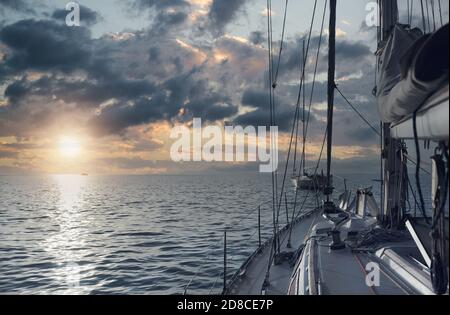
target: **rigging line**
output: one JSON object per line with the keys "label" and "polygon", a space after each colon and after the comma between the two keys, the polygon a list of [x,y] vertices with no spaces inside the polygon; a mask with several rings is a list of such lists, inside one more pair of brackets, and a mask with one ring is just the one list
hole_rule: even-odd
{"label": "rigging line", "polygon": [[[293,222],[298,218],[301,213],[303,209],[304,204],[306,203],[306,200],[309,196],[309,191],[299,210],[299,214],[295,215],[297,204],[298,193],[299,191],[297,188],[296,191],[294,202],[294,210],[293,210],[291,222]],[[320,165],[325,147],[326,142],[328,133],[328,128],[326,128],[324,138],[322,143],[322,147],[320,153],[315,169],[314,176],[317,176],[317,172]],[[293,224],[291,224],[289,234],[291,238],[292,232]]]}
{"label": "rigging line", "polygon": [[442,10],[441,0],[438,0],[438,5],[440,17],[440,22],[442,27],[444,25],[443,21],[443,17]]}
{"label": "rigging line", "polygon": [[303,149],[306,150],[306,140],[308,133],[310,121],[312,104],[313,100],[317,73],[319,60],[320,52],[323,36],[325,17],[326,19],[326,11],[328,4],[328,0],[326,0],[324,5],[324,9],[322,18],[321,27],[318,46],[314,71],[312,84],[310,98],[309,103],[308,114],[304,136]]}
{"label": "rigging line", "polygon": [[[294,224],[297,219],[298,219],[302,213],[302,211],[299,211],[296,217],[293,216],[292,218],[294,221],[292,221],[290,226],[288,227],[291,228]],[[303,208],[306,203],[307,199],[308,199],[311,192],[312,191],[308,191],[306,196],[304,200],[303,201],[301,209],[302,208]],[[282,241],[283,244],[287,237],[289,237],[290,240],[290,233],[286,233],[283,238]],[[309,228],[309,232],[313,226],[314,220],[313,222],[310,229]]]}
{"label": "rigging line", "polygon": [[431,21],[430,17],[429,2],[428,0],[425,0],[426,8],[427,19],[428,27],[429,32],[431,32]]}
{"label": "rigging line", "polygon": [[421,0],[421,12],[422,16],[423,28],[424,33],[427,33],[426,24],[426,22],[425,13],[423,0]]}
{"label": "rigging line", "polygon": [[[231,278],[227,276],[226,282],[227,284],[227,291],[225,292],[228,292],[229,288],[236,283],[235,276],[237,271],[239,271],[239,269],[233,273]],[[219,280],[219,279],[223,277],[224,273],[225,272],[221,271],[220,272],[214,282],[209,292],[209,295],[212,295],[215,288]],[[227,259],[228,262],[236,262],[235,258],[238,256],[234,255],[233,255],[228,258]]]}
{"label": "rigging line", "polygon": [[[185,285],[184,291],[184,295],[187,295],[187,292],[189,288],[193,282],[197,277],[200,272],[200,271],[204,265],[200,265],[197,269],[195,273],[186,286]],[[205,262],[209,261],[212,256],[213,252],[213,248],[214,248],[221,243],[224,239],[223,237],[215,243],[211,245],[207,248],[208,250],[211,249],[211,251],[210,253],[204,261]]]}
{"label": "rigging line", "polygon": [[[223,239],[223,236],[222,238],[208,247],[207,246],[207,250],[211,250],[210,255],[209,253],[208,257],[204,260],[207,261],[211,258],[213,250]],[[197,271],[189,282],[185,289],[185,293],[187,290],[192,283],[193,282],[200,271],[201,270],[201,266],[200,265]],[[258,210],[258,206],[256,208],[245,215],[245,217],[240,219],[240,222],[242,222],[249,218],[250,216]],[[235,223],[231,224],[234,228],[234,230],[236,230],[236,226],[239,226],[239,223]],[[261,205],[260,206],[271,202],[269,199],[268,201],[261,203]],[[227,230],[231,230],[228,228],[229,226],[228,224],[227,226]],[[252,237],[257,233],[255,231]]]}
{"label": "rigging line", "polygon": [[[301,77],[300,75],[299,90],[298,94],[299,93],[297,102],[296,107],[300,108],[300,103],[301,95],[304,95],[304,86],[305,64],[305,40],[304,38],[302,42],[303,44],[300,67],[301,71],[300,70]],[[293,164],[294,171],[294,175],[296,175],[297,165],[298,143],[299,134],[300,118],[300,112],[299,114],[296,121],[297,126],[295,127],[297,128],[296,135],[296,143],[294,159]],[[302,160],[300,159],[299,171],[301,172],[302,166]],[[303,126],[303,135],[304,133],[304,124]],[[302,117],[302,123],[304,118],[305,117]]]}
{"label": "rigging line", "polygon": [[[377,43],[381,42],[380,41],[380,28],[379,24],[381,23],[376,23],[379,25],[376,25],[377,31]],[[377,0],[377,8],[380,8],[380,2],[381,1]],[[379,13],[378,15],[377,13],[377,18],[379,19]],[[380,20],[378,20],[378,21],[379,22]],[[379,9],[378,11],[380,11]],[[377,48],[378,50],[378,47]]]}
{"label": "rigging line", "polygon": [[[273,67],[272,58],[272,48],[271,25],[271,0],[267,0],[267,21],[268,43],[268,55],[269,77],[269,97],[270,119],[270,125],[273,126],[273,101],[272,90],[273,80],[272,65]],[[275,186],[276,188],[275,180],[275,176],[274,172],[271,173],[272,191],[272,202],[273,220],[274,236],[275,234],[275,219],[276,199]],[[272,138],[271,141],[272,143]]]}
{"label": "rigging line", "polygon": [[407,175],[407,179],[408,185],[410,189],[410,191],[413,196],[415,202],[415,206],[418,208],[420,208],[420,205],[417,199],[417,197],[412,185],[408,174]]}
{"label": "rigging line", "polygon": [[298,146],[299,128],[300,123],[299,118],[298,116],[295,120],[296,126],[296,132],[295,149],[293,165],[293,174],[296,175],[297,171],[296,167],[297,165],[297,160]]}
{"label": "rigging line", "polygon": [[305,138],[307,136],[309,127],[311,111],[314,93],[317,74],[321,47],[323,38],[324,24],[326,16],[326,11],[328,4],[328,0],[325,1],[325,2],[322,20],[321,27],[320,35],[319,39],[318,48],[316,56],[316,61],[314,71],[312,84],[310,97],[308,115],[307,122]]}
{"label": "rigging line", "polygon": [[[271,126],[275,126],[276,122],[275,113],[275,88],[273,80],[274,67],[273,50],[273,31],[272,8],[272,0],[267,0],[268,22],[268,34],[270,46],[269,58],[270,76],[270,85],[269,85],[271,101],[271,119]],[[278,173],[276,170],[272,172],[272,194],[273,218],[273,222],[274,246],[276,246],[277,224],[276,214],[277,208],[278,182]],[[275,142],[274,135],[271,133],[271,147],[272,149]]]}
{"label": "rigging line", "polygon": [[410,8],[410,0],[407,0],[407,23],[408,25],[412,24],[410,22],[410,15],[411,17]]}
{"label": "rigging line", "polygon": [[365,123],[379,136],[381,137],[381,133],[362,115],[356,108],[356,107],[352,105],[350,101],[346,98],[337,86],[335,88],[338,92],[352,109],[354,110]]}
{"label": "rigging line", "polygon": [[[291,132],[291,137],[288,152],[287,161],[285,166],[285,170],[283,178],[283,183],[282,187],[280,200],[277,206],[277,216],[276,223],[278,226],[279,215],[281,207],[282,199],[284,191],[287,174],[288,166],[289,168],[289,163],[292,147],[293,137],[294,129],[295,125],[294,125]],[[294,119],[296,120],[299,114],[299,107],[297,106]],[[294,206],[294,212],[295,210],[295,204]]]}
{"label": "rigging line", "polygon": [[[415,165],[416,167],[418,163],[412,158],[407,154],[403,154],[405,158]],[[425,173],[430,176],[432,175],[429,171],[425,169],[420,166],[420,169]]]}
{"label": "rigging line", "polygon": [[[302,59],[303,65],[305,65],[308,57],[310,42],[312,34],[312,31],[314,23],[317,5],[317,0],[315,0],[311,22],[310,29],[309,28],[308,42],[307,46],[306,51]],[[304,67],[302,70],[300,84],[296,107],[296,113],[298,110],[298,116],[299,114],[299,110],[300,102],[301,98],[302,86],[304,79],[305,74]],[[287,174],[287,170],[286,169],[284,176],[281,195],[279,199],[282,199],[285,182]],[[293,132],[291,135],[291,141],[292,143]],[[295,120],[294,123],[295,125]],[[280,209],[280,204],[279,207]]]}
{"label": "rigging line", "polygon": [[[310,28],[309,30],[308,41],[306,51],[303,57],[303,64],[306,65],[307,58],[308,58],[310,42],[315,19],[316,12],[317,6],[317,0],[315,0],[311,22]],[[285,186],[287,174],[288,160],[286,164],[286,168],[284,173],[282,186],[279,203],[277,205],[278,209],[277,210],[277,223],[278,221],[279,215]],[[305,77],[305,70],[303,67],[302,75],[297,103],[296,109],[297,107],[299,110],[302,87],[301,87]],[[291,142],[292,140],[293,134],[291,134]],[[299,111],[298,114],[299,116]],[[278,190],[277,193],[278,195]]]}
{"label": "rigging line", "polygon": [[[304,55],[303,58],[303,64],[306,64],[309,53],[310,42],[312,34],[313,25],[314,25],[316,11],[317,5],[317,0],[315,0],[314,4],[313,13],[310,26],[307,44],[305,57]],[[299,106],[301,101],[302,84],[304,79],[304,74],[306,73],[302,73],[300,86],[297,101],[297,106]]]}
{"label": "rigging line", "polygon": [[[242,242],[244,243],[248,243],[254,238],[258,231],[258,229],[255,229],[255,230],[247,239]],[[222,270],[218,277],[218,279],[216,279],[213,286],[210,291],[210,295],[211,293],[215,287],[216,284],[219,278],[223,275],[223,271]],[[233,262],[234,259],[235,261],[236,255],[231,255],[228,259],[227,261]]]}
{"label": "rigging line", "polygon": [[[272,5],[272,1],[270,0],[269,4],[270,24],[270,31],[271,51],[271,55],[272,77],[272,87],[271,85],[272,91],[272,126],[276,126],[276,100],[275,96],[276,92],[276,86],[274,82],[274,67],[273,44],[273,30]],[[274,185],[275,183],[274,190],[274,211],[276,211],[276,203],[278,192],[278,173],[276,169],[273,173],[274,177]],[[274,134],[271,133],[271,148],[272,148],[271,152],[274,152],[273,147],[275,141]],[[278,225],[276,220],[275,222],[276,224],[275,229],[275,233],[277,233]],[[275,219],[275,213],[274,216]]]}
{"label": "rigging line", "polygon": [[380,184],[380,203],[381,213],[384,218],[385,212],[385,204],[384,189],[385,183],[384,162],[383,156],[384,144],[384,139],[385,141],[383,122],[380,121],[380,128],[382,136],[381,136],[379,140],[380,140],[379,146],[380,152],[379,156],[380,158],[380,177],[381,181]]}
{"label": "rigging line", "polygon": [[409,23],[410,25],[410,27],[413,21],[413,14],[414,4],[414,0],[411,0],[410,15],[410,23]]}
{"label": "rigging line", "polygon": [[[302,136],[303,136],[302,143],[302,153],[300,165],[300,170],[301,174],[304,174],[305,168],[305,150],[306,140],[305,135],[306,131],[305,126],[306,128],[305,122],[306,104],[305,83],[306,79],[303,80],[302,97],[302,129],[303,127]],[[306,72],[306,63],[307,58],[304,58],[303,71],[303,77],[305,78]],[[305,46],[303,43],[303,55],[305,55]]]}
{"label": "rigging line", "polygon": [[209,292],[209,295],[212,295],[213,294],[213,290],[214,290],[217,284],[219,279],[222,277],[223,273],[223,271],[220,271],[219,275],[217,277],[214,282],[212,287]]}
{"label": "rigging line", "polygon": [[[287,173],[288,162],[287,161],[283,181],[282,188],[280,196],[280,201],[277,206],[278,208],[276,213],[277,217],[275,219],[275,211],[274,214],[274,223],[278,226],[279,215],[281,207],[281,204],[283,196],[286,179]],[[306,54],[303,59],[303,63],[306,64],[310,43],[312,33],[312,29],[314,24],[315,16],[317,5],[317,0],[315,0],[312,19],[311,21],[311,25],[309,30],[308,41],[307,47]],[[274,229],[274,238],[273,245],[271,249],[271,253],[269,256],[269,264],[266,277],[270,274],[270,269],[272,260],[276,250],[275,245],[276,247],[277,237],[276,226]],[[299,108],[300,104],[302,87],[302,83],[304,79],[304,73],[302,73],[301,81],[299,89],[299,93],[296,106],[296,110],[299,115]],[[278,187],[276,191],[278,199]],[[295,121],[294,120],[293,130],[295,125]],[[293,139],[292,139],[293,135],[291,138],[291,144]],[[268,6],[270,1],[268,0]]]}
{"label": "rigging line", "polygon": [[[304,151],[305,147],[304,143],[305,139],[305,123],[304,125],[305,119],[305,80],[306,66],[308,58],[313,26],[314,24],[317,6],[317,0],[314,3],[313,12],[309,31],[307,44],[306,53],[304,48],[303,51],[303,57],[302,64],[303,66],[298,95],[297,102],[297,106],[300,106],[301,98],[303,95],[303,115],[302,119],[303,129],[303,139],[302,158],[300,162],[300,170],[304,169]],[[303,48],[305,42],[303,40]]]}
{"label": "rigging line", "polygon": [[[276,100],[275,96],[276,90],[276,84],[273,77],[274,71],[273,43],[273,30],[272,7],[272,1],[270,0],[268,3],[269,8],[268,12],[269,22],[269,30],[271,46],[271,65],[272,69],[271,86],[270,86],[272,93],[272,116],[271,118],[272,122],[271,126],[276,126]],[[276,214],[277,208],[277,198],[279,189],[278,188],[278,171],[276,170],[272,172],[273,176],[274,183],[273,194],[273,210],[274,236],[278,235],[278,219]],[[271,133],[271,148],[272,148],[271,152],[274,152],[273,148],[275,141],[275,135]]]}
{"label": "rigging line", "polygon": [[429,219],[426,213],[422,187],[421,188],[420,173],[421,155],[420,151],[418,134],[417,125],[417,109],[414,113],[413,122],[414,140],[416,148],[417,159],[416,172],[415,177],[416,175],[416,184],[419,196],[420,204],[420,209],[424,218],[425,218],[427,224],[430,224]]}
{"label": "rigging line", "polygon": [[[286,234],[283,240],[283,243],[287,236],[288,238],[289,236],[288,243],[289,245],[291,240],[294,223],[300,216],[302,213],[303,208],[310,194],[310,191],[308,191],[305,197],[297,215],[295,214],[296,210],[296,206],[298,195],[299,190],[297,188],[296,190],[294,204],[294,208],[292,213],[291,224],[289,227],[289,233]],[[325,133],[321,151],[317,164],[314,176],[318,175],[317,174],[317,171],[321,161],[326,141],[327,137],[327,131],[326,129]],[[316,194],[318,192],[317,188],[316,190]],[[306,240],[305,243],[307,242]]]}
{"label": "rigging line", "polygon": [[287,12],[289,1],[290,0],[286,0],[285,5],[284,15],[283,22],[281,40],[280,47],[278,57],[278,61],[275,76],[273,85],[274,83],[275,87],[277,84],[279,73],[283,48],[285,33],[286,24],[287,16]]}
{"label": "rigging line", "polygon": [[[321,151],[316,165],[315,171],[313,176],[316,177],[317,175],[318,169],[320,165],[325,147],[326,142],[328,134],[328,128],[327,126],[326,130],[322,145]],[[297,220],[299,216],[300,216],[308,198],[309,198],[310,191],[309,190],[303,201],[302,205],[299,210],[299,211],[293,220]],[[295,206],[294,208],[294,213],[295,211]],[[293,222],[295,221],[290,221]]]}
{"label": "rigging line", "polygon": [[434,0],[430,0],[431,2],[431,8],[433,23],[434,31],[436,31],[436,23],[435,8],[435,4]]}

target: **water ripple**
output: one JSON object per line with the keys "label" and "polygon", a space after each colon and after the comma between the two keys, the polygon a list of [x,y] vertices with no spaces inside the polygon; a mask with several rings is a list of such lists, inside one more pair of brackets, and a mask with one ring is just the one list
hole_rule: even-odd
{"label": "water ripple", "polygon": [[[256,239],[249,239],[257,227],[256,206],[270,196],[270,178],[262,175],[249,176],[228,175],[224,176],[58,176],[0,177],[0,294],[176,294],[183,293],[185,286],[193,276],[197,275],[190,287],[190,293],[209,293],[222,269],[222,234],[226,225],[234,228],[229,237],[229,269],[231,274],[257,247]],[[263,236],[268,237],[271,231],[271,209],[263,207]]]}

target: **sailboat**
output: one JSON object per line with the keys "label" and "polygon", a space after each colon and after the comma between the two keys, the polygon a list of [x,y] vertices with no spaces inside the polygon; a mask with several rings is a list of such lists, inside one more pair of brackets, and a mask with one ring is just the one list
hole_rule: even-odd
{"label": "sailboat", "polygon": [[[319,174],[312,169],[305,169],[302,175],[293,175],[291,179],[293,184],[296,189],[301,190],[307,190],[312,191],[323,190],[327,183],[327,177],[323,173]],[[331,180],[333,183],[333,176],[331,176]]]}
{"label": "sailboat", "polygon": [[[425,22],[423,31],[399,24],[397,0],[380,0],[379,4],[381,24],[378,31],[377,71],[378,75],[376,95],[382,122],[382,198],[378,204],[369,188],[358,190],[353,201],[349,201],[350,192],[344,192],[337,200],[333,200],[334,192],[331,179],[334,95],[337,88],[335,82],[335,52],[337,0],[329,0],[329,52],[328,91],[327,154],[326,184],[322,190],[325,199],[318,208],[300,209],[289,225],[281,229],[274,228],[274,237],[255,252],[229,281],[224,283],[224,295],[329,295],[352,294],[383,295],[448,294],[448,210],[447,206],[448,180],[449,100],[448,67],[448,24],[427,34]],[[433,166],[432,179],[432,208],[426,210],[420,188],[420,157],[419,140],[435,145],[436,153],[431,160]],[[416,177],[418,181],[420,215],[413,216],[409,213],[406,199],[408,187],[407,157],[404,140],[414,140],[417,146]],[[276,203],[274,209],[275,214],[281,203]]]}
{"label": "sailboat", "polygon": [[[297,107],[300,107],[300,103],[302,103],[302,116],[297,111],[294,123],[292,136],[295,143],[294,147],[293,172],[291,179],[293,185],[296,190],[316,191],[321,190],[326,186],[328,178],[322,173],[318,173],[316,168],[306,168],[307,138],[308,134],[309,120],[311,112],[307,110],[306,91],[305,85],[306,69],[308,56],[307,56],[305,40],[303,41],[301,73],[300,88],[298,98]],[[301,157],[299,160],[299,172],[297,169],[297,160],[299,143],[300,123],[302,126],[302,136]],[[309,102],[309,110],[311,107],[314,88],[312,91]],[[316,66],[314,77],[316,75],[317,65]],[[293,136],[295,129],[295,137]],[[334,179],[331,176],[331,181]]]}
{"label": "sailboat", "polygon": [[[224,295],[440,295],[449,294],[449,272],[448,187],[449,137],[448,24],[434,30],[424,21],[422,30],[399,23],[399,12],[396,0],[379,0],[378,50],[375,56],[377,63],[377,85],[374,91],[380,112],[381,164],[381,199],[376,200],[370,188],[359,189],[353,193],[347,189],[338,195],[332,184],[333,119],[335,92],[343,95],[335,84],[337,0],[325,0],[322,26],[329,9],[328,52],[328,98],[327,125],[322,150],[326,149],[326,171],[324,186],[313,188],[323,196],[322,202],[310,207],[305,201],[309,193],[302,202],[297,189],[293,202],[288,203],[283,184],[280,192],[276,186],[273,190],[273,235],[266,243],[259,242],[259,247],[230,278],[227,273],[226,231],[224,239],[224,270],[222,274]],[[430,161],[432,165],[431,179],[432,205],[427,208],[421,186],[421,141],[435,148],[435,154]],[[272,111],[276,82],[273,67],[270,4],[268,0],[269,77],[271,90],[270,103]],[[409,179],[408,165],[415,162],[417,193],[414,197],[418,213],[412,212],[408,196],[413,185]],[[281,228],[279,217],[283,199],[286,205],[293,205],[287,225]],[[415,161],[406,152],[405,140],[414,140],[417,155]],[[322,153],[312,175],[317,175]],[[297,105],[294,121],[298,121],[299,109]],[[292,132],[293,140],[297,126],[295,122]]]}

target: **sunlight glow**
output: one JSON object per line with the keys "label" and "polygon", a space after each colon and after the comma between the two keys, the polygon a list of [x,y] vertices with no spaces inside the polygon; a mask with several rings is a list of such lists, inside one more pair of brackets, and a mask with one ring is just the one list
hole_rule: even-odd
{"label": "sunlight glow", "polygon": [[80,143],[76,138],[70,137],[64,136],[66,137],[61,137],[59,141],[59,149],[60,153],[63,157],[70,158],[74,158],[78,156],[81,152],[81,147]]}

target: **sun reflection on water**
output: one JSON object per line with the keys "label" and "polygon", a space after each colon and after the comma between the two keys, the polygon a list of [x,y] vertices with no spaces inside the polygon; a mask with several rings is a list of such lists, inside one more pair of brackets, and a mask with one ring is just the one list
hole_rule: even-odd
{"label": "sun reflection on water", "polygon": [[88,181],[87,177],[72,175],[55,175],[52,178],[55,184],[54,188],[57,198],[53,208],[48,210],[48,216],[51,217],[57,228],[57,232],[51,233],[45,242],[44,249],[55,259],[56,267],[52,276],[63,287],[61,294],[86,294],[89,290],[80,286],[80,279],[83,272],[86,272],[88,267],[84,266],[80,263],[87,254],[88,247],[86,243],[88,234],[86,227],[89,223],[89,219],[86,214],[84,195]]}

